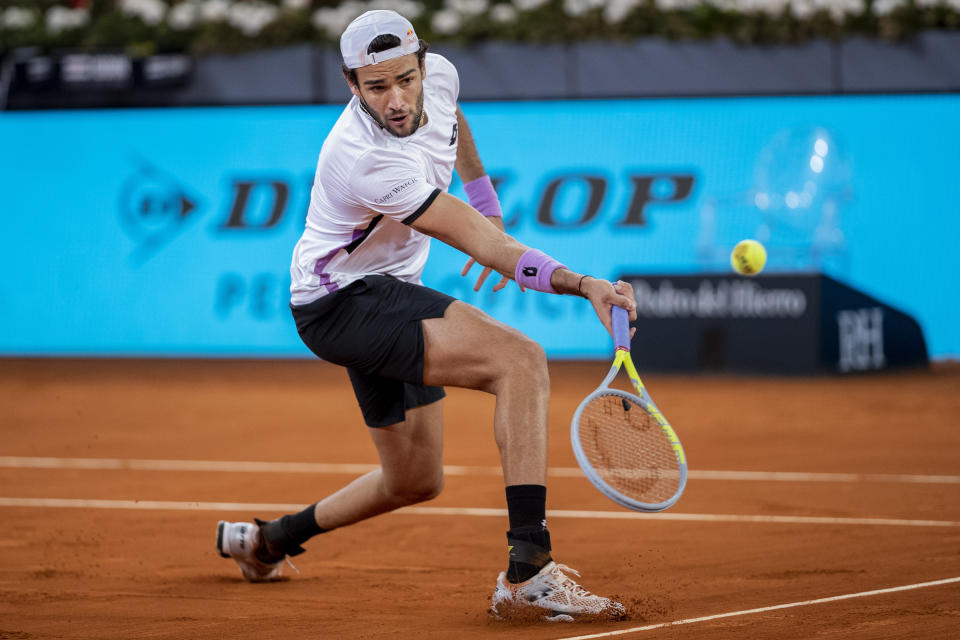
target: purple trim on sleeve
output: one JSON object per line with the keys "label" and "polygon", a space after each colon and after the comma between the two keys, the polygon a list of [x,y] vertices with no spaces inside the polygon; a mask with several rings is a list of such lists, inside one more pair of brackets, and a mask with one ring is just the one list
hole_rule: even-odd
{"label": "purple trim on sleeve", "polygon": [[467,194],[470,205],[486,217],[502,217],[502,210],[495,190],[489,177],[485,175],[481,177],[464,184],[464,188]]}
{"label": "purple trim on sleeve", "polygon": [[566,266],[540,251],[535,249],[528,249],[518,260],[515,271],[515,280],[522,290],[529,289],[550,293],[556,293],[550,282],[552,274],[557,268],[566,268]]}

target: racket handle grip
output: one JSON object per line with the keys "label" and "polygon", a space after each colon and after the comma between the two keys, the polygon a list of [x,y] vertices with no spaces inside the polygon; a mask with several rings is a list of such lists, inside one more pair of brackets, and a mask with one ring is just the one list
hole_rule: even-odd
{"label": "racket handle grip", "polygon": [[611,321],[612,319],[612,334],[614,339],[615,347],[630,350],[629,321],[628,312],[621,307],[616,306],[612,306]]}

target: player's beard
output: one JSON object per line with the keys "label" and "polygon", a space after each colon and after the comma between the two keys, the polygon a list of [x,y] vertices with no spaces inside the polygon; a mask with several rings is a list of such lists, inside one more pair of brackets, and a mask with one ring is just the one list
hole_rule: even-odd
{"label": "player's beard", "polygon": [[424,95],[422,87],[417,100],[416,109],[410,114],[412,126],[410,132],[406,134],[400,134],[389,125],[382,116],[371,107],[362,96],[358,96],[360,102],[362,107],[373,120],[382,128],[396,137],[408,137],[417,131],[421,123],[423,115],[423,103]]}

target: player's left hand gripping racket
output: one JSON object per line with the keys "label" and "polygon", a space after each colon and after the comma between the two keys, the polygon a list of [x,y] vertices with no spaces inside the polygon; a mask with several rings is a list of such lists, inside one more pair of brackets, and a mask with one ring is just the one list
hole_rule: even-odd
{"label": "player's left hand gripping racket", "polygon": [[[637,511],[656,512],[669,508],[678,500],[686,485],[687,467],[684,450],[674,430],[653,402],[637,373],[630,355],[629,321],[626,309],[614,306],[612,310],[612,326],[616,350],[612,367],[600,386],[582,401],[573,418],[571,428],[572,445],[577,461],[591,483],[610,499],[623,506]],[[624,364],[637,395],[609,387]]]}

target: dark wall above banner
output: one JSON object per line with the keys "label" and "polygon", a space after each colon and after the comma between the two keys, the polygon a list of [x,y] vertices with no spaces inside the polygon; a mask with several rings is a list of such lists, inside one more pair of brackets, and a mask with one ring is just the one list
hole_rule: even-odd
{"label": "dark wall above banner", "polygon": [[[446,56],[459,68],[462,101],[491,100],[571,99],[765,95],[822,95],[860,93],[944,92],[960,90],[960,38],[960,32],[928,31],[901,45],[853,38],[833,42],[821,39],[798,44],[740,46],[722,38],[710,41],[676,42],[653,37],[621,42],[582,42],[564,45],[487,42],[469,46],[437,45],[432,50]],[[19,49],[7,57],[17,65],[16,82],[9,92],[6,109],[32,109],[90,107],[285,104],[341,104],[351,97],[340,71],[340,56],[336,49],[304,44],[233,55],[213,54],[204,56],[162,55],[128,59],[123,53],[68,53],[78,81],[60,85],[65,54],[46,56]],[[524,73],[518,73],[517,60],[523,60]],[[70,91],[50,91],[58,85]]]}
{"label": "dark wall above banner", "polygon": [[765,276],[750,278],[729,275],[665,276],[624,275],[620,277],[633,285],[638,303],[637,331],[632,346],[638,367],[649,370],[687,372],[706,371],[755,372],[805,374],[829,372],[850,373],[927,364],[926,343],[918,323],[908,315],[827,276],[817,274]]}
{"label": "dark wall above banner", "polygon": [[183,54],[164,54],[141,57],[133,57],[117,52],[88,53],[84,52],[63,52],[56,54],[34,54],[21,51],[12,61],[12,71],[9,90],[12,97],[27,98],[31,95],[39,104],[53,106],[58,99],[66,106],[98,106],[98,102],[108,106],[119,95],[140,90],[173,89],[187,86],[191,80],[194,64],[193,57]]}

